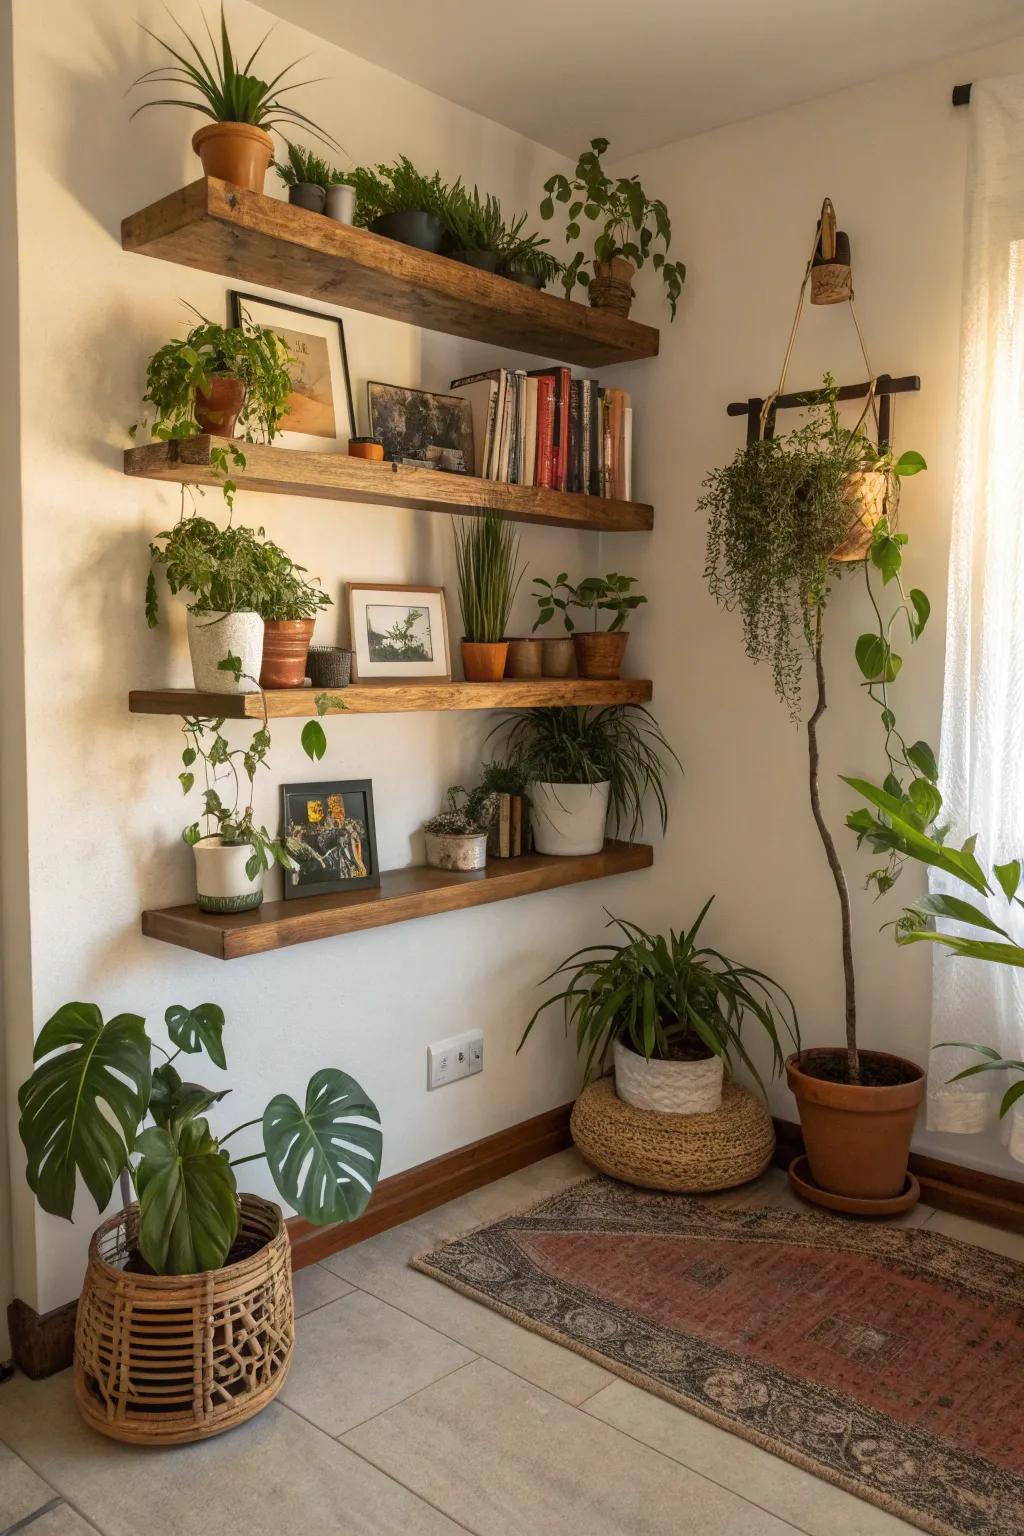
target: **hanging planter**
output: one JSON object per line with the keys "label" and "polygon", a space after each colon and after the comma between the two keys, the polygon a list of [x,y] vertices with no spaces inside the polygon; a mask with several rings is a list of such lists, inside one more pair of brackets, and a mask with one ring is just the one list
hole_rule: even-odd
{"label": "hanging planter", "polygon": [[831,560],[844,562],[864,560],[868,555],[874,531],[888,511],[890,528],[895,527],[895,515],[898,504],[898,483],[892,471],[867,469],[848,472],[843,478],[841,485],[842,502],[851,514],[849,533],[831,553]]}
{"label": "hanging planter", "polygon": [[811,268],[811,303],[817,305],[829,305],[853,299],[850,239],[847,233],[837,230],[835,212],[831,200],[827,197],[823,203],[820,221],[820,233]]}

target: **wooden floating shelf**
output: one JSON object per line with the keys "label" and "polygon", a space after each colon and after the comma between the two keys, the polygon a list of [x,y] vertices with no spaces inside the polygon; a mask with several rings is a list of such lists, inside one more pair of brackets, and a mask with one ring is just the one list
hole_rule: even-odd
{"label": "wooden floating shelf", "polygon": [[[500,510],[509,519],[520,522],[601,531],[647,531],[653,527],[653,508],[646,504],[517,485],[424,469],[372,462],[343,454],[289,449],[238,443],[246,458],[246,469],[231,472],[241,490],[402,506],[438,512]],[[184,440],[133,447],[124,452],[124,468],[126,475],[170,482],[217,486],[223,479],[210,468],[210,447],[226,445],[230,440],[203,435]]]}
{"label": "wooden floating shelf", "polygon": [[536,892],[649,867],[654,861],[650,845],[608,841],[601,853],[588,856],[554,857],[535,854],[489,863],[483,872],[457,873],[417,866],[382,873],[380,888],[270,902],[253,911],[235,914],[208,914],[191,905],[142,912],[142,933],[223,961],[438,913],[478,906]]}
{"label": "wooden floating shelf", "polygon": [[[344,711],[329,711],[325,718],[336,719],[340,713],[379,714],[393,712],[557,707],[566,705],[591,706],[648,702],[652,696],[652,681],[643,679],[600,681],[573,679],[540,679],[532,680],[506,680],[495,683],[436,682],[355,684],[343,689],[308,688],[265,691],[267,714],[272,718],[302,718],[317,714],[315,698],[325,692],[345,703]],[[142,714],[261,719],[263,711],[260,693],[229,694],[209,693],[186,689],[136,690],[129,693],[129,712]]]}
{"label": "wooden floating shelf", "polygon": [[525,287],[442,256],[421,251],[214,178],[202,178],[123,220],[122,247],[129,251],[333,304],[373,313],[437,331],[587,367],[596,367],[656,356],[659,346],[658,330],[597,309]]}

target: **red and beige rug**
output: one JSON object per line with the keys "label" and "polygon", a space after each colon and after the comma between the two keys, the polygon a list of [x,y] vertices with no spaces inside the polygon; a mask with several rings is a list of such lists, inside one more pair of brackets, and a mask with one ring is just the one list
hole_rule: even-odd
{"label": "red and beige rug", "polygon": [[1020,1536],[1024,1529],[1024,1264],[927,1231],[860,1223],[783,1208],[727,1209],[699,1199],[645,1192],[601,1178],[582,1183],[414,1260],[415,1267],[628,1379],[939,1536]]}

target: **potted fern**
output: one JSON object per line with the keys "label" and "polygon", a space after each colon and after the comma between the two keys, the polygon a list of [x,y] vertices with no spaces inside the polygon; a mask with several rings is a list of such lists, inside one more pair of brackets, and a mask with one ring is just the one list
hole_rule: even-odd
{"label": "potted fern", "polygon": [[372,232],[428,252],[439,252],[444,240],[450,203],[461,191],[461,182],[450,188],[443,183],[437,171],[429,178],[420,173],[407,157],[401,156],[393,164],[379,164],[375,167],[357,167],[347,174],[349,183],[354,189],[356,204],[354,223]]}
{"label": "potted fern", "polygon": [[518,567],[518,538],[500,513],[488,510],[482,517],[453,522],[458,588],[464,631],[461,647],[465,679],[470,682],[494,682],[504,677],[509,647],[507,632],[511,606],[522,576],[522,569]]}

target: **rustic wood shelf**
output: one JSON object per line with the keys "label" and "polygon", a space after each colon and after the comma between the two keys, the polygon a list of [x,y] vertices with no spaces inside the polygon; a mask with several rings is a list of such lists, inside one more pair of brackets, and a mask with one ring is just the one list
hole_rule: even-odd
{"label": "rustic wood shelf", "polygon": [[[495,683],[438,682],[354,684],[344,689],[307,688],[265,691],[267,714],[273,718],[302,718],[317,714],[315,698],[324,692],[343,701],[345,711],[329,711],[329,719],[345,712],[368,714],[416,711],[541,708],[569,705],[590,706],[648,702],[652,696],[652,682],[641,678],[600,681],[572,679],[541,679],[533,680],[506,680]],[[263,711],[260,693],[231,694],[207,693],[189,689],[132,690],[129,695],[129,712],[144,714],[261,719]]]}
{"label": "rustic wood shelf", "polygon": [[267,287],[564,362],[595,367],[656,356],[660,342],[657,329],[523,286],[455,261],[415,249],[214,178],[203,178],[128,216],[122,223],[122,247],[130,251]]}
{"label": "rustic wood shelf", "polygon": [[[410,507],[438,512],[500,510],[512,521],[602,531],[647,531],[653,527],[653,509],[647,504],[558,491],[365,460],[345,455],[238,443],[246,457],[246,468],[231,473],[241,490]],[[209,464],[211,446],[225,446],[230,440],[203,435],[184,440],[133,447],[124,452],[125,475],[172,482],[216,486],[223,482]]]}
{"label": "rustic wood shelf", "polygon": [[588,856],[554,857],[535,854],[492,862],[481,872],[457,873],[417,866],[382,873],[380,888],[270,902],[253,911],[229,915],[203,913],[194,905],[142,912],[142,933],[223,961],[438,913],[478,906],[531,893],[649,867],[654,861],[650,845],[608,841],[601,853]]}

